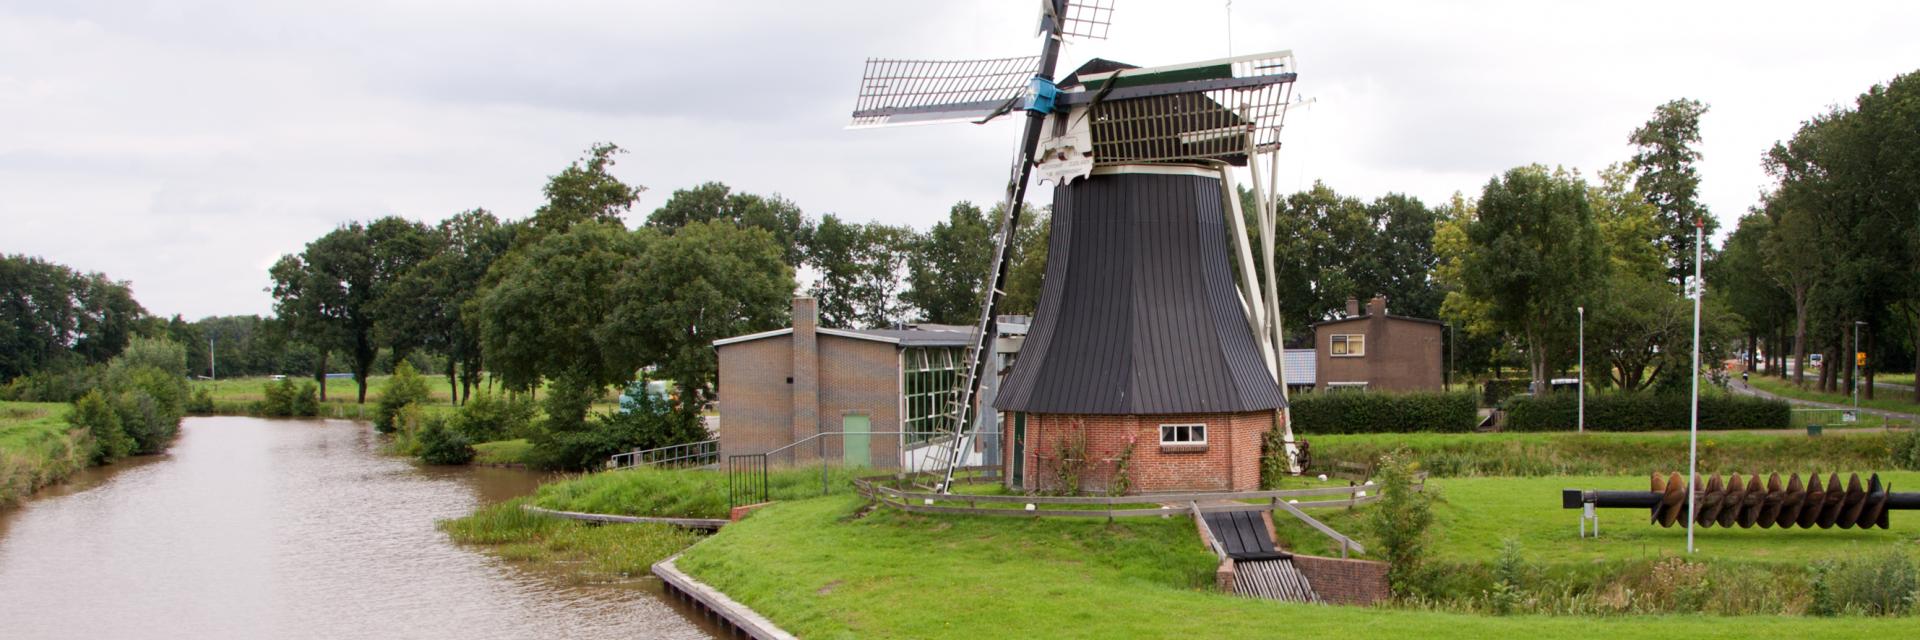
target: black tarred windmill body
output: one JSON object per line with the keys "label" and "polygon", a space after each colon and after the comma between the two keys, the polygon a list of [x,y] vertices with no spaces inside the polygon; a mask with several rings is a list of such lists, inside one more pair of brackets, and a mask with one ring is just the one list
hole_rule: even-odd
{"label": "black tarred windmill body", "polygon": [[[1056,84],[1053,75],[1061,41],[1071,37],[1105,37],[1112,1],[1042,0],[1042,53],[1038,57],[959,61],[869,60],[854,120],[856,127],[964,120],[981,122],[1020,111],[1028,117],[1007,188],[985,300],[945,442],[947,453],[930,457],[942,491],[970,440],[973,407],[1004,283],[1011,230],[1017,228],[1030,173],[1054,185],[1050,243],[1042,294],[1025,344],[993,405],[1010,413],[1009,477],[1025,489],[1046,489],[1059,464],[1113,459],[1125,446],[1135,449],[1129,485],[1137,490],[1246,489],[1257,483],[1261,437],[1280,427],[1292,454],[1279,352],[1278,304],[1273,295],[1272,206],[1260,173],[1271,172],[1294,76],[1292,54],[1280,51],[1149,69],[1095,58]],[[1256,267],[1233,173],[1240,166],[1252,173],[1264,271]],[[1084,474],[1095,485],[1113,482],[1113,470],[1092,463]],[[1059,443],[1083,439],[1087,453],[1068,457]]]}

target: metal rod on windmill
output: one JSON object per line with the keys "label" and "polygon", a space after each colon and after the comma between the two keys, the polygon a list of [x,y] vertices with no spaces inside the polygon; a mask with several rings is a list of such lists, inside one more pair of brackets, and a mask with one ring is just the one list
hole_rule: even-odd
{"label": "metal rod on windmill", "polygon": [[[1237,288],[1230,274],[1221,216],[1231,219],[1239,242],[1246,238],[1233,186],[1212,183],[1218,164],[1256,168],[1255,153],[1277,151],[1280,121],[1294,76],[1290,51],[1146,68],[1095,58],[1056,84],[1053,79],[1062,38],[1105,38],[1113,0],[1044,0],[1041,18],[1042,55],[954,62],[869,59],[853,121],[854,128],[964,120],[982,123],[1021,109],[1028,115],[1010,175],[974,341],[946,428],[943,455],[922,457],[945,492],[979,421],[970,419],[986,369],[1008,262],[1030,172],[1054,186],[1054,218],[1042,295],[1028,340],[994,403],[997,409],[1039,415],[1167,415],[1275,410],[1285,420],[1277,292],[1273,282],[1273,208],[1255,174],[1267,286],[1256,286],[1253,261],[1241,241],[1240,264],[1247,278]],[[1146,189],[1175,208],[1167,213],[1144,212],[1145,201],[1121,195],[1128,189]],[[1127,216],[1154,216],[1166,233],[1146,233],[1118,221]],[[1222,196],[1203,202],[1192,200],[1199,185]],[[1153,367],[1156,358],[1189,359],[1178,367]],[[1165,335],[1209,342],[1173,345]],[[1076,214],[1086,217],[1081,229],[1072,226]]]}

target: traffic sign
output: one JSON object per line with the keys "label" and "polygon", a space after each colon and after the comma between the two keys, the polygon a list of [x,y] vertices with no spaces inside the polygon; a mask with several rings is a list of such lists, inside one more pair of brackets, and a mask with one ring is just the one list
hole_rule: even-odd
{"label": "traffic sign", "polygon": [[1864,352],[1856,352],[1856,366],[1863,367],[1867,365],[1867,354]]}

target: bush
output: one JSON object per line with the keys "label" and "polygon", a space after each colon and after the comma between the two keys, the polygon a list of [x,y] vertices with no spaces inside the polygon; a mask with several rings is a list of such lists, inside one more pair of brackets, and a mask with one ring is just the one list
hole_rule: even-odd
{"label": "bush", "polygon": [[1900,469],[1909,470],[1920,470],[1920,429],[1909,429],[1904,432],[1894,436],[1891,448],[1893,466]]}
{"label": "bush", "polygon": [[527,437],[531,435],[533,419],[537,408],[532,401],[521,397],[496,394],[483,390],[470,398],[456,413],[450,426],[473,442],[484,442]]}
{"label": "bush", "polygon": [[1916,592],[1920,587],[1920,572],[1903,550],[1893,549],[1875,555],[1817,562],[1809,569],[1813,576],[1808,614],[1828,616],[1852,613],[1856,614],[1890,616],[1904,615],[1912,608]]}
{"label": "bush", "polygon": [[1401,393],[1332,392],[1297,395],[1292,398],[1291,413],[1296,432],[1318,434],[1439,432],[1471,432],[1478,423],[1477,406],[1474,395],[1469,392],[1423,392]]}
{"label": "bush", "polygon": [[191,391],[185,407],[186,413],[197,415],[208,415],[214,413],[216,406],[210,389],[203,387]]}
{"label": "bush", "polygon": [[1435,497],[1427,491],[1415,490],[1414,477],[1418,465],[1400,453],[1382,457],[1377,473],[1380,498],[1368,516],[1366,526],[1379,544],[1382,558],[1389,562],[1388,579],[1395,596],[1414,597],[1425,593],[1422,568],[1432,539],[1431,532],[1434,522],[1432,506]]}
{"label": "bush", "polygon": [[123,429],[120,417],[101,390],[93,389],[76,401],[69,419],[70,423],[86,430],[93,440],[93,448],[90,458],[90,464],[98,465],[108,463],[131,454],[135,447],[134,441]]}
{"label": "bush", "polygon": [[614,413],[596,417],[580,429],[556,429],[551,421],[548,428],[530,438],[531,448],[527,456],[529,464],[537,468],[552,470],[586,470],[600,467],[608,457],[621,452],[696,442],[712,438],[696,413],[674,406],[671,402],[646,394],[642,380],[622,403],[622,408]]}
{"label": "bush", "polygon": [[292,378],[284,378],[280,381],[267,383],[264,387],[264,398],[258,406],[257,412],[268,417],[309,417],[318,416],[320,412],[320,404],[317,398],[317,387],[312,381],[303,381],[296,383]]}
{"label": "bush", "polygon": [[[1605,393],[1588,395],[1586,399],[1586,424],[1590,431],[1647,431],[1688,429],[1690,410],[1688,395],[1645,393]],[[1715,393],[1700,396],[1700,430],[1755,429],[1791,429],[1791,406],[1783,401]],[[1541,431],[1574,430],[1578,423],[1579,401],[1576,394],[1553,393],[1509,399],[1506,406],[1508,413],[1505,429],[1509,431]]]}
{"label": "bush", "polygon": [[446,420],[436,417],[428,419],[418,434],[418,455],[424,463],[435,465],[467,465],[475,457],[476,452],[467,438],[456,430],[447,425]]}
{"label": "bush", "polygon": [[144,365],[129,365],[117,359],[110,364],[107,378],[109,392],[114,395],[114,409],[119,415],[122,429],[134,440],[134,453],[149,454],[162,452],[177,433],[180,420],[184,414],[189,387],[184,377],[154,366]]}
{"label": "bush", "polygon": [[397,366],[378,402],[373,424],[376,430],[383,433],[391,433],[397,430],[396,415],[405,407],[423,402],[429,398],[429,393],[425,379],[416,372],[410,363],[402,362]]}
{"label": "bush", "polygon": [[48,370],[17,377],[7,383],[5,387],[0,389],[0,400],[32,402],[55,402],[70,403],[78,400],[89,391],[102,386],[106,367],[97,365],[84,367],[76,366],[55,370]]}

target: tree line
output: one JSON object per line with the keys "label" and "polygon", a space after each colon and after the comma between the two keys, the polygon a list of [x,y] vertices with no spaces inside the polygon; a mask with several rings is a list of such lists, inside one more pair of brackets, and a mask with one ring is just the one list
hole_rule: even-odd
{"label": "tree line", "polygon": [[[1873,398],[1875,372],[1920,364],[1920,260],[1920,114],[1920,73],[1909,73],[1868,89],[1850,104],[1836,105],[1802,123],[1792,136],[1771,146],[1762,162],[1774,183],[1739,221],[1720,255],[1718,278],[1737,317],[1750,355],[1766,349],[1768,370],[1806,384],[1812,354],[1823,354],[1827,366],[1820,367],[1814,382],[1821,390],[1853,391],[1856,372],[1867,378],[1861,395]],[[1866,367],[1856,367],[1855,344],[1868,356]],[[1912,397],[1920,403],[1920,389]]]}

